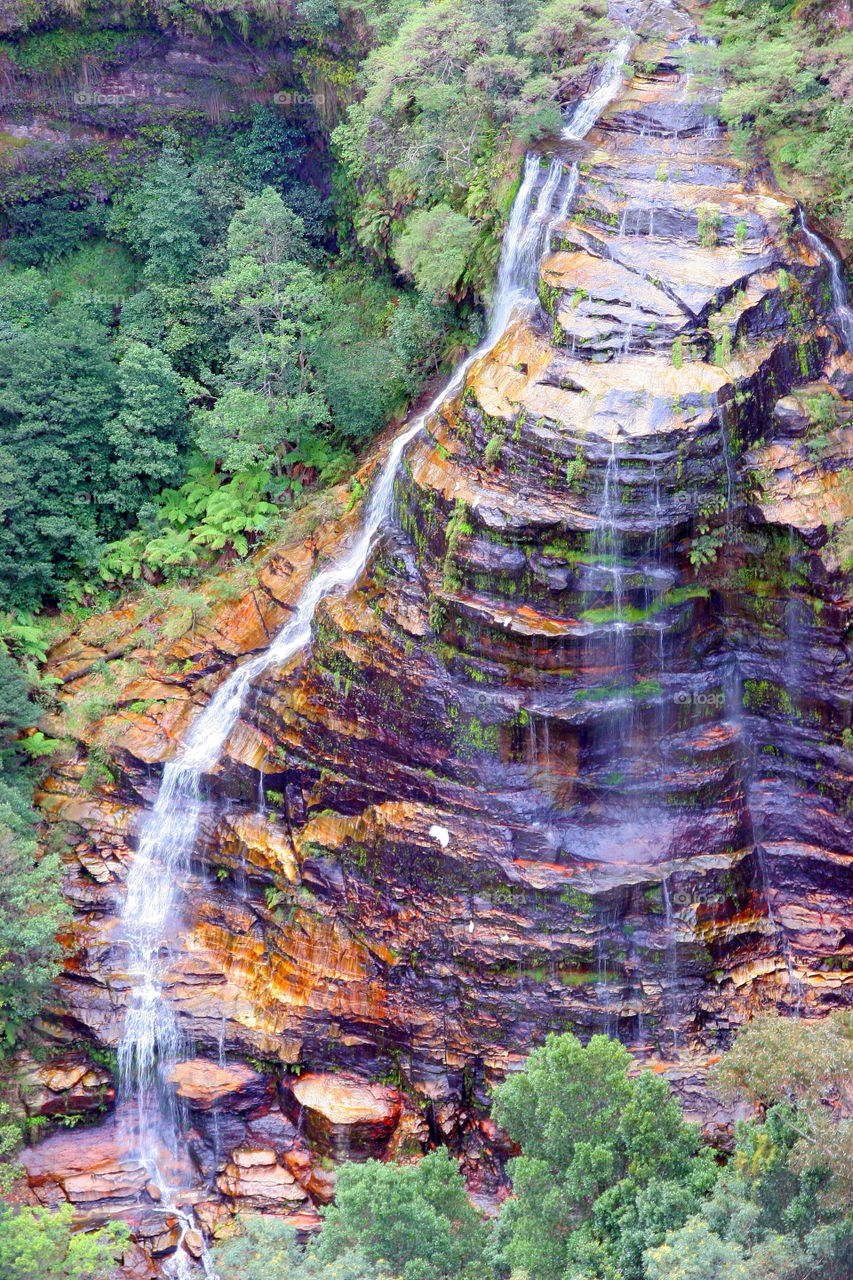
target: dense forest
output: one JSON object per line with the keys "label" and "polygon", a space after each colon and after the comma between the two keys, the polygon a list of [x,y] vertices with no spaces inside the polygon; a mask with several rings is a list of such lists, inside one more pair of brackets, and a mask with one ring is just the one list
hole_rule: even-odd
{"label": "dense forest", "polygon": [[[0,541],[0,857],[6,896],[0,920],[0,1059],[27,1038],[59,965],[66,908],[57,849],[35,856],[40,830],[32,793],[59,744],[37,728],[56,691],[40,669],[48,647],[87,618],[138,592],[189,588],[251,558],[313,493],[352,477],[359,457],[482,338],[506,221],[527,147],[558,132],[562,109],[586,88],[620,32],[602,0],[297,0],[124,0],[109,9],[96,0],[11,0],[0,16]],[[629,1072],[630,1056],[614,1041],[550,1037],[495,1094],[494,1116],[513,1142],[513,1197],[488,1227],[468,1203],[460,1174],[441,1150],[402,1168],[373,1162],[344,1168],[319,1241],[304,1249],[290,1228],[251,1218],[214,1251],[221,1280],[368,1278],[503,1280],[522,1273],[538,1280],[795,1280],[812,1275],[839,1280],[853,1273],[853,1133],[846,1109],[853,1029],[841,1014],[816,1027],[765,1017],[744,1031],[716,1071],[718,1087],[756,1105],[726,1158],[702,1143],[661,1078]],[[744,165],[766,165],[842,246],[853,240],[853,32],[823,0],[718,0],[700,10],[708,41],[696,74],[722,89],[720,112]],[[70,1211],[0,1210],[0,1275],[6,1280],[109,1275],[124,1228],[72,1236]],[[257,82],[206,85],[206,103],[167,104],[110,90],[111,75],[174,35],[257,57]],[[37,102],[75,132],[60,161],[28,143],[22,124]],[[15,1198],[15,1151],[32,1132],[0,1099],[0,1188]]]}

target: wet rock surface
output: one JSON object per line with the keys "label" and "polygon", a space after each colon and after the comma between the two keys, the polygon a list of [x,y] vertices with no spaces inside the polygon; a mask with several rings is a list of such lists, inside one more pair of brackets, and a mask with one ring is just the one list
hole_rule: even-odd
{"label": "wet rock surface", "polygon": [[290,1088],[296,1111],[308,1137],[318,1149],[339,1159],[356,1159],[382,1154],[401,1117],[403,1100],[398,1090],[364,1082],[355,1078],[326,1073],[309,1073],[300,1077]]}
{"label": "wet rock surface", "polygon": [[[408,452],[396,486],[399,523],[383,540],[357,588],[320,606],[311,648],[261,677],[207,786],[201,834],[167,971],[166,994],[195,1057],[177,1069],[173,1085],[186,1114],[197,1216],[209,1231],[234,1206],[291,1214],[307,1231],[334,1190],[329,1156],[411,1158],[436,1141],[452,1146],[478,1198],[499,1193],[509,1150],[488,1116],[488,1092],[549,1030],[619,1035],[643,1061],[666,1073],[692,1113],[724,1144],[736,1119],[706,1092],[705,1071],[739,1024],[762,1005],[817,1013],[851,999],[851,724],[848,424],[843,396],[853,371],[827,318],[827,268],[798,232],[792,202],[737,166],[710,113],[687,95],[674,55],[692,20],[671,8],[650,15],[657,70],[635,77],[584,144],[565,149],[564,166],[579,165],[577,197],[542,266],[538,306],[515,321]],[[161,765],[238,655],[258,649],[287,616],[316,563],[346,543],[360,514],[339,515],[278,549],[256,588],[162,649],[158,666],[127,619],[121,643],[146,666],[106,724],[116,776],[85,790],[86,746],[105,726],[80,732],[80,752],[45,784],[41,803],[66,833],[67,890],[78,911],[52,1018],[103,1047],[117,1044],[127,1001],[126,954],[117,922],[128,865]],[[30,1181],[38,1197],[65,1196],[91,1213],[145,1204],[145,1183],[123,1157],[112,1118],[72,1150],[60,1133],[27,1154]],[[89,634],[55,652],[51,670],[79,691],[110,642]],[[826,393],[839,408],[838,422],[821,426],[808,406]],[[170,1233],[153,1208],[143,1229],[164,1248]]]}

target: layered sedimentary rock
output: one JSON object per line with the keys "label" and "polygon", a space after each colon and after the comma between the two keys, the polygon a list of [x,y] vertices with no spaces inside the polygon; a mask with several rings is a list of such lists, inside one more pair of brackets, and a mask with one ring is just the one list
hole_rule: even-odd
{"label": "layered sedimentary rock", "polygon": [[[397,481],[398,517],[354,591],[321,604],[310,649],[261,677],[207,786],[201,834],[170,956],[166,993],[195,1058],[173,1084],[187,1117],[195,1196],[212,1226],[223,1204],[306,1211],[332,1194],[321,1155],[404,1155],[441,1141],[459,1152],[474,1193],[499,1188],[508,1148],[488,1116],[488,1090],[549,1031],[609,1032],[669,1075],[711,1129],[731,1123],[705,1096],[704,1071],[740,1023],[762,1004],[817,1012],[850,998],[853,958],[849,925],[851,756],[850,596],[843,523],[852,514],[846,393],[853,387],[853,365],[832,331],[828,268],[798,232],[793,203],[741,167],[679,68],[678,54],[696,34],[687,15],[670,8],[649,14],[634,61],[642,67],[582,147],[565,144],[564,166],[579,165],[577,196],[542,265],[538,305],[515,320],[410,449]],[[318,563],[347,545],[359,516],[338,493],[339,518],[277,550],[250,591],[152,650],[145,623],[127,611],[68,643],[52,658],[69,702],[84,699],[99,658],[115,648],[141,665],[112,715],[82,731],[79,754],[47,782],[42,802],[67,835],[68,892],[78,911],[48,1033],[116,1046],[129,993],[118,911],[143,812],[186,726],[241,653],[263,649]],[[113,775],[94,772],[84,744],[96,739]],[[33,1154],[35,1187],[51,1167],[46,1145]],[[831,426],[816,426],[810,402],[834,404]],[[248,1058],[265,1070],[240,1083]],[[74,1200],[70,1174],[52,1180]]]}

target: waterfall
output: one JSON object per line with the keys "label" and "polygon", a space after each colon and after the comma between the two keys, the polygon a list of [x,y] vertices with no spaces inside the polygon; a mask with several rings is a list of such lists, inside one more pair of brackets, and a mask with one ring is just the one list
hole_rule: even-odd
{"label": "waterfall", "polygon": [[853,310],[848,302],[848,292],[843,278],[841,261],[837,253],[828,246],[808,225],[802,207],[798,205],[798,220],[803,235],[810,247],[829,266],[833,306],[833,313],[837,321],[844,344],[848,351],[853,351]]}
{"label": "waterfall", "polygon": [[735,484],[734,467],[729,442],[727,416],[725,407],[718,407],[717,400],[717,393],[713,392],[709,398],[712,409],[718,414],[721,450],[725,465],[726,473],[726,521],[728,526],[732,521]]}
{"label": "waterfall", "polygon": [[545,183],[538,197],[535,209],[528,220],[518,250],[519,263],[526,267],[532,266],[534,251],[538,244],[540,236],[551,209],[555,192],[563,175],[562,162],[554,156],[551,162]]}
{"label": "waterfall", "polygon": [[[167,1068],[181,1058],[183,1043],[177,1020],[163,991],[170,944],[180,928],[180,884],[189,872],[203,804],[202,780],[218,763],[254,681],[270,668],[283,664],[310,644],[313,618],[320,602],[334,591],[350,589],[364,571],[377,534],[391,515],[395,482],[402,454],[435,412],[460,389],[468,369],[498,341],[518,306],[534,304],[539,258],[548,247],[553,226],[567,215],[579,178],[576,164],[566,177],[563,161],[553,158],[533,211],[530,203],[541,174],[540,156],[531,153],[525,160],[521,183],[514,201],[504,239],[488,333],[483,343],[464,361],[434,400],[394,441],[373,484],[362,528],[348,551],[309,582],[292,617],[264,652],[243,663],[224,681],[190,729],[177,756],[165,766],[159,792],[143,826],[128,876],[126,897],[121,917],[123,941],[128,951],[127,975],[131,989],[118,1051],[121,1094],[129,1098],[135,1089],[139,1156],[161,1193],[160,1209],[179,1218],[183,1234],[193,1225],[187,1213],[176,1204],[176,1191],[167,1185],[158,1165],[158,1144],[176,1145],[180,1128],[166,1079]],[[563,136],[580,140],[620,89],[622,64],[634,37],[625,37],[613,51],[588,98],[579,103]],[[179,1246],[171,1265],[178,1279],[190,1273],[187,1253]],[[206,1253],[201,1260],[206,1276],[213,1276]]]}
{"label": "waterfall", "polygon": [[796,1017],[800,1017],[803,998],[803,985],[799,978],[794,965],[790,942],[785,929],[775,915],[772,903],[770,882],[764,849],[759,832],[756,842],[756,850],[764,901],[766,907],[768,920],[777,937],[782,958],[786,966],[789,992],[795,1001],[794,1013]]}
{"label": "waterfall", "polygon": [[678,1053],[679,979],[678,953],[677,948],[678,940],[671,896],[666,876],[661,881],[661,890],[664,907],[666,936],[666,980],[672,1038],[672,1052],[675,1057]]}
{"label": "waterfall", "polygon": [[603,593],[609,615],[608,621],[591,624],[586,646],[587,664],[595,666],[594,650],[603,638],[609,651],[608,657],[614,678],[630,668],[630,635],[624,619],[624,601],[626,573],[622,532],[619,522],[621,513],[619,459],[615,433],[611,438],[603,479],[601,505],[591,533],[591,559],[586,608],[595,608],[599,593]]}
{"label": "waterfall", "polygon": [[599,117],[620,91],[623,80],[623,67],[636,39],[633,33],[627,33],[612,50],[602,67],[594,87],[588,96],[579,103],[574,110],[570,119],[562,131],[561,137],[567,141],[580,141],[585,137]]}

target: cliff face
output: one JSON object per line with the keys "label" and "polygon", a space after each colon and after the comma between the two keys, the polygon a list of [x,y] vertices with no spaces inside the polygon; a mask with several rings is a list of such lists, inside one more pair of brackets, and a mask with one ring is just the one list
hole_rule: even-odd
{"label": "cliff face", "polygon": [[[397,482],[398,517],[354,591],[321,604],[310,649],[261,677],[206,787],[201,837],[169,949],[166,992],[191,1052],[174,1087],[186,1110],[192,1163],[182,1175],[209,1226],[233,1203],[300,1211],[303,1224],[332,1191],[315,1153],[404,1152],[441,1140],[461,1153],[475,1191],[498,1188],[506,1149],[488,1117],[488,1088],[549,1031],[610,1032],[662,1067],[712,1129],[717,1119],[700,1089],[706,1063],[754,1008],[767,1004],[810,1015],[850,999],[851,601],[842,522],[853,516],[844,392],[853,391],[853,367],[826,318],[832,306],[829,269],[798,230],[792,202],[741,170],[677,64],[676,50],[696,36],[689,16],[667,6],[646,18],[630,82],[582,146],[565,145],[564,165],[580,164],[576,198],[542,265],[538,307],[516,320],[409,450]],[[186,726],[240,654],[264,648],[318,563],[346,547],[359,520],[358,508],[277,549],[251,590],[152,648],[152,622],[129,610],[95,622],[51,656],[67,700],[85,701],[108,651],[140,664],[114,715],[80,732],[79,756],[48,780],[41,800],[67,840],[68,891],[77,913],[47,1035],[115,1047],[127,1002],[126,956],[118,914],[140,819]],[[66,1137],[51,1138],[28,1157],[37,1196],[66,1196],[95,1213],[146,1201],[110,1120],[73,1151]],[[115,776],[94,775],[85,751],[96,733]]]}

